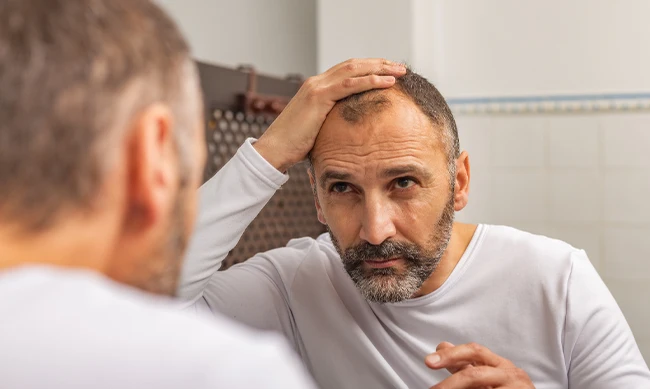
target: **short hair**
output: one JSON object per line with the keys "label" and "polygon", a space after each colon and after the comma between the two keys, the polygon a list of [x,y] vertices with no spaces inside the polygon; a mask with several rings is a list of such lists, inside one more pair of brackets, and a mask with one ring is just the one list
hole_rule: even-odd
{"label": "short hair", "polygon": [[188,45],[171,19],[157,6],[148,0],[3,0],[0,4],[0,145],[0,219],[31,231],[42,230],[52,226],[65,210],[88,210],[96,205],[98,192],[109,164],[108,157],[131,119],[146,106],[156,102],[166,102],[174,112],[176,147],[182,150],[183,128],[191,128],[189,108],[181,95],[189,89],[183,79],[187,77],[187,69],[192,68]]}
{"label": "short hair", "polygon": [[[395,90],[409,99],[426,115],[434,127],[439,128],[442,132],[441,141],[445,149],[450,173],[455,175],[455,161],[460,155],[460,146],[457,128],[452,112],[445,99],[435,86],[422,76],[407,68],[406,74],[396,79],[395,85],[387,90]],[[392,104],[384,89],[379,90],[372,90],[349,96],[337,102],[336,108],[343,119],[351,123],[359,122],[369,115],[379,112]]]}

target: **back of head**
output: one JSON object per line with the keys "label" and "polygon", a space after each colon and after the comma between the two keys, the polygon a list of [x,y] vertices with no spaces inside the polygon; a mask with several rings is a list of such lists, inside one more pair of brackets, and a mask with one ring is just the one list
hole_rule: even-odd
{"label": "back of head", "polygon": [[0,134],[0,220],[26,231],[36,232],[49,229],[68,211],[88,211],[97,205],[96,195],[105,172],[109,168],[115,145],[130,118],[149,103],[160,101],[167,103],[174,111],[177,141],[184,139],[182,132],[189,126],[190,114],[183,102],[183,72],[189,61],[189,49],[173,22],[155,5],[147,0],[5,0],[0,3]]}

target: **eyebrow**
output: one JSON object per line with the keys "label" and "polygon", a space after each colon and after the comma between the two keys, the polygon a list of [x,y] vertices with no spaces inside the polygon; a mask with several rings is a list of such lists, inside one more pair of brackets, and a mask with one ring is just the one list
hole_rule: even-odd
{"label": "eyebrow", "polygon": [[[402,176],[410,174],[421,178],[425,180],[430,180],[433,175],[421,167],[417,165],[410,164],[409,165],[397,166],[384,170],[379,174],[383,178],[390,178]],[[351,174],[333,170],[329,170],[322,174],[319,181],[321,188],[325,189],[327,182],[331,180],[342,181],[349,181],[352,176]]]}
{"label": "eyebrow", "polygon": [[408,165],[398,166],[394,167],[384,170],[379,175],[384,178],[389,178],[407,175],[410,174],[420,177],[428,181],[432,177],[431,173],[427,171],[421,167],[417,165],[410,164]]}
{"label": "eyebrow", "polygon": [[320,184],[322,189],[325,189],[328,181],[333,180],[347,181],[351,178],[351,174],[338,171],[335,171],[332,170],[324,172],[320,178]]}

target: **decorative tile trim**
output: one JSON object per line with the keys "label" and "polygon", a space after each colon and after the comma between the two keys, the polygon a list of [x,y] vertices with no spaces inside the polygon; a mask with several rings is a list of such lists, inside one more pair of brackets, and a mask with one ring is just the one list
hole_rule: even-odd
{"label": "decorative tile trim", "polygon": [[532,113],[556,113],[579,112],[624,111],[650,110],[650,93],[622,94],[624,93],[614,94],[569,95],[530,96],[510,97],[455,98],[447,99],[448,103],[455,114],[509,114]]}

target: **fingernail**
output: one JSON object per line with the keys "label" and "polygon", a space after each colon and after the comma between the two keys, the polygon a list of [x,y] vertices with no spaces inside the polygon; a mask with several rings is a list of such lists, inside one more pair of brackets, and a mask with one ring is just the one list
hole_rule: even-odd
{"label": "fingernail", "polygon": [[395,77],[391,76],[383,76],[383,79],[388,82],[393,82],[395,81]]}
{"label": "fingernail", "polygon": [[428,355],[426,358],[426,362],[430,364],[430,365],[434,365],[438,363],[441,359],[439,355],[434,353],[435,354]]}

